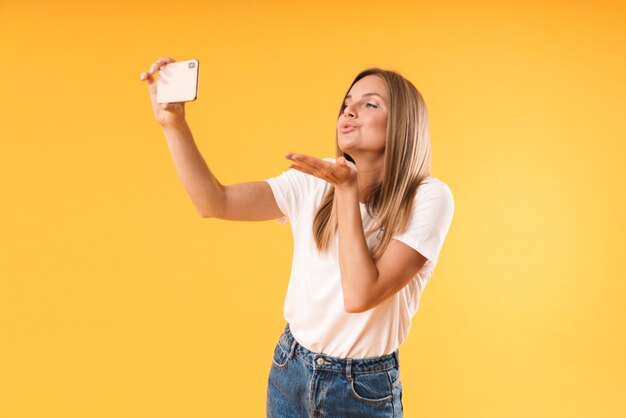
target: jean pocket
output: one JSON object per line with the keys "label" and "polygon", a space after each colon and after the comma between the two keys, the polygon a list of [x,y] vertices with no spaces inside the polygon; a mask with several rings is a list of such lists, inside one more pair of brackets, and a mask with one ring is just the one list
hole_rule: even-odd
{"label": "jean pocket", "polygon": [[392,378],[388,371],[381,371],[379,372],[354,374],[352,379],[350,382],[350,388],[354,397],[362,401],[373,402],[384,402],[393,399],[393,391]]}
{"label": "jean pocket", "polygon": [[286,340],[281,336],[275,348],[272,358],[272,363],[277,367],[281,368],[285,367],[289,359],[289,350],[282,346],[285,344],[286,346]]}
{"label": "jean pocket", "polygon": [[400,373],[399,369],[397,366],[392,368],[387,371],[391,382],[392,382],[392,387],[400,386],[401,388]]}

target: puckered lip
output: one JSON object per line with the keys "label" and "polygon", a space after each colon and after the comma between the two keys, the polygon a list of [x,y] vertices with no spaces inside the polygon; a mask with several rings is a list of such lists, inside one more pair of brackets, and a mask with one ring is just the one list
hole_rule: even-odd
{"label": "puckered lip", "polygon": [[344,131],[346,130],[350,130],[354,128],[358,127],[358,126],[352,123],[346,122],[340,124],[340,130]]}

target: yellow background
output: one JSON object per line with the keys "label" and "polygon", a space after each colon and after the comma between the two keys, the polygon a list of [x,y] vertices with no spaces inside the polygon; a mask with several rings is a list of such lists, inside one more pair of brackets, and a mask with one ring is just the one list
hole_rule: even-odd
{"label": "yellow background", "polygon": [[323,157],[332,156],[336,113],[348,85],[359,71],[372,65],[397,70],[414,82],[425,98],[430,114],[434,175],[451,186],[456,206],[452,226],[406,343],[400,347],[406,418],[623,417],[626,410],[626,335],[625,226],[626,4],[616,1],[438,2],[350,1],[331,2],[37,1],[0,0],[0,236],[0,418],[184,417],[264,417],[266,382],[274,346],[283,328],[282,307],[290,269],[292,242],[289,227],[275,222],[237,223],[199,218],[176,175],[165,139],[151,112],[146,84],[138,77],[162,56],[201,61],[199,100],[187,105],[187,116],[198,146],[222,183],[265,179],[286,170],[285,152],[304,152]]}

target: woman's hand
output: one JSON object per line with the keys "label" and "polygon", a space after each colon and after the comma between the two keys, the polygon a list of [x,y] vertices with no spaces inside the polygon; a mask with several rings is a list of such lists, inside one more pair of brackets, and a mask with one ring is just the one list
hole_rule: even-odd
{"label": "woman's hand", "polygon": [[288,153],[284,157],[294,162],[290,167],[307,174],[315,176],[326,181],[334,186],[336,190],[342,190],[355,189],[358,187],[357,176],[358,171],[355,165],[342,156],[337,158],[335,163],[310,156],[302,154]]}
{"label": "woman's hand", "polygon": [[149,71],[142,72],[139,78],[143,81],[147,81],[154,114],[159,124],[163,127],[183,124],[185,121],[184,102],[176,103],[156,103],[157,83],[152,75],[158,72],[160,68],[170,63],[175,62],[175,60],[169,57],[165,57],[158,60],[151,66]]}

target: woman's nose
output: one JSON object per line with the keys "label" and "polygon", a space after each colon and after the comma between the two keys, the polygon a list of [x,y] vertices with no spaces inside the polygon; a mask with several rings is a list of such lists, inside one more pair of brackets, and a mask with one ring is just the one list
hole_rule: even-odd
{"label": "woman's nose", "polygon": [[353,110],[350,106],[346,106],[343,113],[345,117],[355,118],[355,114]]}

